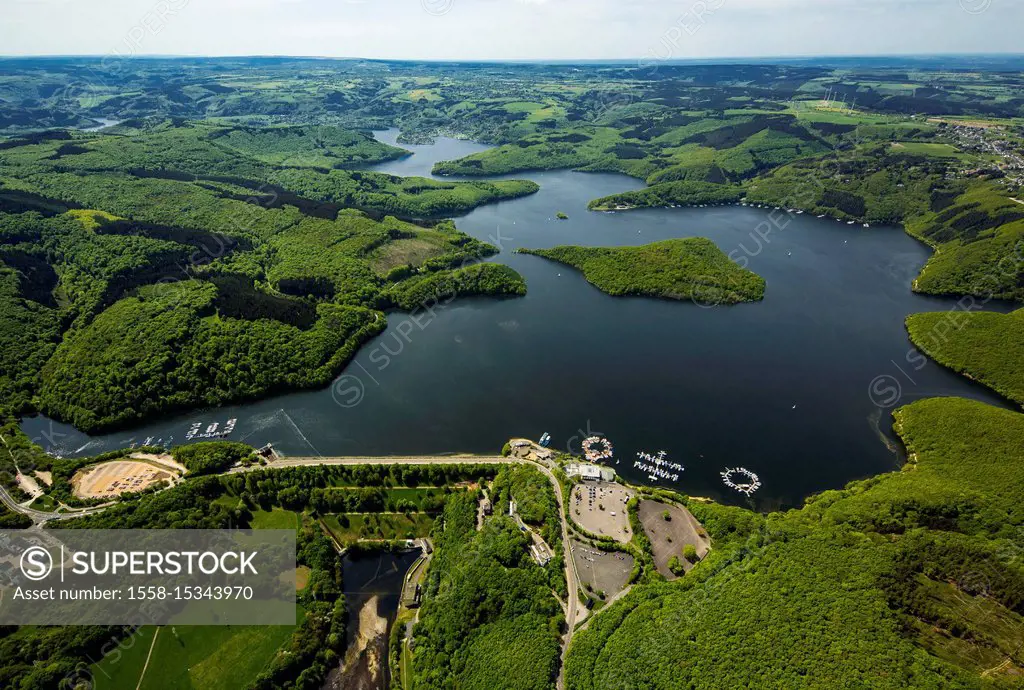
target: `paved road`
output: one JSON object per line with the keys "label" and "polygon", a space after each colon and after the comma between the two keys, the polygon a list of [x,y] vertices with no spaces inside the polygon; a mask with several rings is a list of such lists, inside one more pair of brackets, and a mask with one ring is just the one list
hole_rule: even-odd
{"label": "paved road", "polygon": [[9,509],[14,512],[28,516],[36,522],[42,522],[57,517],[55,513],[46,513],[22,506],[15,501],[7,491],[5,487],[0,486],[0,501]]}
{"label": "paved road", "polygon": [[289,467],[327,465],[339,465],[456,464],[465,463],[488,464],[528,464],[540,470],[551,482],[558,506],[561,524],[563,553],[568,594],[566,619],[567,631],[563,639],[561,654],[562,663],[558,681],[558,688],[564,688],[564,664],[566,653],[573,636],[579,602],[578,594],[579,584],[572,555],[565,509],[560,485],[555,476],[545,464],[515,457],[459,455],[452,456],[340,457],[290,457],[272,461],[267,464],[232,469],[228,473],[238,473]]}
{"label": "paved road", "polygon": [[574,561],[572,555],[565,508],[563,504],[561,486],[551,471],[544,464],[530,463],[537,468],[548,477],[552,484],[559,510],[562,534],[562,540],[566,579],[568,591],[567,612],[566,619],[567,631],[563,639],[561,654],[561,661],[557,685],[560,690],[564,689],[564,674],[566,654],[574,634],[578,605],[578,592],[579,586]]}
{"label": "paved road", "polygon": [[113,504],[109,504],[61,513],[40,511],[23,506],[17,503],[10,495],[4,487],[0,486],[0,501],[8,508],[13,511],[30,517],[35,523],[40,524],[52,520],[66,520],[101,512]]}
{"label": "paved road", "polygon": [[61,513],[40,511],[23,506],[17,503],[9,494],[4,487],[0,487],[0,501],[8,508],[13,511],[27,516],[32,519],[35,523],[40,524],[52,520],[67,520],[100,512],[110,506],[108,505],[100,506],[78,510],[73,512],[67,512]]}
{"label": "paved road", "polygon": [[[537,468],[550,479],[557,502],[560,516],[568,598],[566,619],[567,631],[563,639],[561,654],[562,663],[557,682],[559,688],[564,688],[564,664],[566,653],[574,633],[578,604],[578,579],[572,554],[565,509],[560,484],[546,465],[532,461],[514,457],[493,456],[456,455],[452,456],[324,457],[290,457],[276,460],[263,465],[257,465],[229,470],[229,474],[290,467],[328,465],[354,466],[363,465],[444,465],[469,463],[474,464],[528,464]],[[46,513],[19,506],[4,488],[0,486],[0,501],[13,510],[29,516],[38,523],[54,520],[68,519],[102,511],[107,505],[71,513]]]}
{"label": "paved road", "polygon": [[500,456],[455,455],[457,456],[367,456],[333,457],[300,456],[283,458],[268,462],[266,465],[255,465],[229,470],[229,474],[291,467],[325,465],[413,465],[436,464],[450,465],[455,464],[506,464],[523,462],[519,459]]}

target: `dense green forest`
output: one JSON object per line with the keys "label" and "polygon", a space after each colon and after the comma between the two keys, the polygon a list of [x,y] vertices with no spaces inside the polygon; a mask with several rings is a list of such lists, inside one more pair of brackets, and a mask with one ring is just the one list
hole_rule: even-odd
{"label": "dense green forest", "polygon": [[541,250],[519,249],[522,253],[534,254],[572,266],[580,270],[588,282],[610,295],[643,295],[683,300],[690,299],[700,304],[732,304],[745,301],[756,301],[763,298],[766,283],[761,277],[735,264],[710,240],[703,238],[686,238],[661,241],[637,247],[615,247],[611,248],[567,246]]}
{"label": "dense green forest", "polygon": [[[743,202],[797,208],[859,223],[900,223],[937,251],[913,286],[918,292],[1022,298],[1024,210],[1012,195],[1019,187],[1020,107],[1013,97],[1013,76],[979,67],[967,75],[864,66],[852,60],[847,70],[810,64],[662,67],[656,78],[631,65],[616,68],[494,65],[442,74],[434,65],[337,62],[317,64],[317,78],[288,73],[303,61],[222,60],[185,69],[173,61],[139,61],[128,73],[106,74],[101,91],[87,99],[64,99],[50,81],[63,73],[72,85],[82,70],[105,74],[106,66],[85,59],[54,62],[44,75],[31,63],[5,62],[11,76],[0,86],[0,171],[0,322],[4,323],[0,390],[14,411],[41,410],[90,430],[121,425],[168,410],[249,398],[296,387],[324,385],[366,339],[386,325],[384,309],[409,309],[447,294],[522,295],[526,284],[506,268],[469,265],[497,251],[438,218],[537,191],[532,181],[401,178],[366,169],[408,153],[373,139],[367,130],[398,126],[407,142],[427,140],[439,133],[455,133],[497,145],[481,153],[437,165],[436,172],[471,177],[560,168],[624,173],[645,181],[645,188],[591,201],[592,210]],[[669,274],[632,289],[606,269],[595,282],[614,292],[688,295]],[[157,309],[153,284],[179,282],[186,313],[173,317]],[[138,335],[148,345],[132,375],[115,369],[137,363],[113,342]],[[724,290],[723,301],[757,298],[759,289],[739,273],[741,288]],[[37,128],[85,125],[97,116],[119,121],[99,132]],[[168,79],[174,83],[153,100],[134,95]],[[139,327],[114,326],[114,316],[139,316]],[[213,363],[222,356],[238,357],[237,364],[212,372]],[[214,384],[199,392],[193,382],[207,375]],[[146,372],[160,370],[155,380],[139,384]]]}
{"label": "dense green forest", "polygon": [[641,190],[621,193],[592,200],[589,205],[590,209],[596,211],[623,210],[645,207],[685,206],[732,203],[740,200],[744,195],[743,189],[738,186],[699,181],[681,180],[670,182],[658,183]]}
{"label": "dense green forest", "polygon": [[[195,477],[165,491],[138,495],[100,513],[58,523],[63,529],[219,529],[259,527],[259,516],[281,508],[298,516],[298,565],[309,568],[308,582],[297,598],[304,614],[285,644],[267,660],[247,687],[253,690],[277,688],[319,688],[330,669],[338,663],[345,644],[345,606],[340,560],[333,544],[318,523],[318,517],[337,511],[371,513],[411,507],[406,503],[396,506],[386,494],[391,487],[450,487],[458,483],[493,477],[498,469],[492,465],[456,464],[442,465],[325,466],[253,471],[239,474]],[[131,636],[134,629],[90,626],[61,628],[13,627],[0,628],[0,686],[29,690],[55,689],[63,678],[88,678],[89,663],[111,652],[112,645]],[[209,442],[179,448],[174,456],[189,467],[191,475],[222,468],[252,453],[251,447],[230,442]],[[475,503],[473,491],[424,491],[422,507],[443,511],[448,503],[459,501],[470,509],[470,531],[473,527]],[[558,610],[548,588],[545,595],[550,605],[536,592],[537,601],[528,607],[539,615]],[[505,548],[522,547],[520,533],[514,527],[504,532]],[[530,575],[544,583],[549,575],[534,565]],[[553,633],[555,657],[548,660],[549,669],[557,658],[557,633]],[[75,461],[78,465],[90,464],[105,457]],[[530,635],[538,634],[524,623],[521,629]],[[517,579],[510,573],[507,583]]]}
{"label": "dense green forest", "polygon": [[[996,168],[951,180],[949,159],[907,145],[901,148],[886,145],[868,145],[821,160],[798,161],[750,183],[745,199],[749,202],[799,208],[841,219],[874,223],[904,223],[908,232],[937,250],[912,286],[918,292],[945,295],[969,294],[986,298],[1024,299],[1024,207],[1011,200],[1003,173]],[[961,167],[983,163],[959,161]]]}
{"label": "dense green forest", "polygon": [[[256,397],[296,388],[327,385],[366,340],[386,328],[386,309],[407,309],[462,295],[523,295],[526,283],[509,268],[474,263],[498,250],[458,231],[451,221],[408,222],[389,215],[426,216],[464,211],[476,205],[536,191],[536,184],[517,181],[454,183],[389,176],[340,167],[402,156],[402,151],[337,127],[228,128],[207,123],[145,121],[102,135],[55,133],[5,142],[0,164],[0,320],[4,323],[0,390],[8,411],[39,410],[89,431],[124,425],[163,412]],[[328,171],[315,159],[326,156],[336,162]],[[281,158],[293,149],[298,161]]]}
{"label": "dense green forest", "polygon": [[760,685],[779,687],[831,687],[838,683],[881,688],[926,687],[1015,687],[1023,665],[1016,648],[1024,629],[1024,571],[1019,563],[1021,514],[1019,507],[1024,415],[961,399],[930,399],[897,410],[897,428],[907,446],[910,462],[903,471],[873,478],[811,498],[803,509],[747,520],[712,504],[689,504],[717,542],[714,553],[685,578],[674,583],[638,587],[574,638],[567,662],[567,687],[727,688],[745,684],[755,672]]}
{"label": "dense green forest", "polygon": [[986,385],[1019,404],[1024,404],[1024,310],[1019,309],[1009,314],[958,311],[914,314],[907,318],[907,328],[912,342],[924,352],[944,365]]}
{"label": "dense green forest", "polygon": [[212,474],[224,472],[236,465],[247,461],[252,462],[256,457],[251,446],[241,443],[219,441],[215,442],[202,442],[178,447],[172,450],[172,455],[175,460],[185,466],[190,475]]}
{"label": "dense green forest", "polygon": [[415,630],[415,687],[483,689],[498,687],[522,690],[552,689],[558,668],[560,627],[564,622],[562,611],[552,594],[548,573],[532,561],[526,548],[530,538],[519,530],[512,518],[497,516],[487,521],[480,533],[475,530],[476,496],[470,492],[451,498],[433,535],[436,549],[428,572],[424,604]]}
{"label": "dense green forest", "polygon": [[384,319],[370,310],[321,303],[316,309],[316,324],[307,330],[271,319],[250,320],[223,316],[214,309],[218,288],[211,282],[187,281],[146,287],[112,305],[87,326],[67,336],[41,374],[40,409],[87,430],[129,422],[167,410],[203,406],[293,388],[327,384],[362,342],[384,329]]}

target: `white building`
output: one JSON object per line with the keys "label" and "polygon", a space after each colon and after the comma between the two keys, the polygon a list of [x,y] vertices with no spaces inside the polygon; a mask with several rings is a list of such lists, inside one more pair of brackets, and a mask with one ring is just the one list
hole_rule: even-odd
{"label": "white building", "polygon": [[585,480],[600,481],[602,478],[602,468],[596,465],[588,464],[580,464],[572,463],[567,466],[567,473],[569,477],[580,477]]}

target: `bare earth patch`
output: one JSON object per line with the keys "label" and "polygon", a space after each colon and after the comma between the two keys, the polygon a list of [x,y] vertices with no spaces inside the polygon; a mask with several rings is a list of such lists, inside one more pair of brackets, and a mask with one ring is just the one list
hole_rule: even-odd
{"label": "bare earth patch", "polygon": [[569,507],[572,517],[582,528],[595,535],[611,537],[620,542],[627,543],[632,537],[626,504],[635,492],[616,483],[602,482],[584,482],[576,485],[573,489]]}
{"label": "bare earth patch", "polygon": [[23,491],[34,498],[40,496],[43,492],[34,477],[27,475],[19,474],[16,475],[16,482]]}
{"label": "bare earth patch", "polygon": [[418,266],[427,260],[444,252],[436,243],[420,238],[406,238],[396,240],[388,243],[373,252],[371,263],[374,271],[382,275],[399,266],[410,264],[414,266]]}
{"label": "bare earth patch", "polygon": [[573,557],[581,582],[589,584],[592,590],[603,592],[606,598],[610,598],[625,588],[634,564],[634,558],[627,554],[615,552],[604,552],[579,541],[573,540],[572,545]]}
{"label": "bare earth patch", "polygon": [[170,453],[156,454],[138,452],[140,453],[133,453],[130,458],[142,460],[169,468],[176,471],[180,474],[187,474],[187,468],[182,464],[176,461]]}
{"label": "bare earth patch", "polygon": [[[710,541],[700,524],[685,508],[649,500],[639,502],[638,511],[640,520],[651,543],[657,571],[669,580],[677,577],[668,569],[668,563],[673,556],[677,556],[687,572],[694,566],[683,557],[684,546],[690,544],[694,546],[699,558],[703,558],[709,549]],[[671,520],[665,520],[664,515],[667,509]]]}
{"label": "bare earth patch", "polygon": [[155,465],[148,462],[133,460],[116,460],[88,467],[81,470],[72,478],[73,494],[79,498],[114,498],[125,492],[140,492],[158,483],[176,480],[179,475],[169,467]]}

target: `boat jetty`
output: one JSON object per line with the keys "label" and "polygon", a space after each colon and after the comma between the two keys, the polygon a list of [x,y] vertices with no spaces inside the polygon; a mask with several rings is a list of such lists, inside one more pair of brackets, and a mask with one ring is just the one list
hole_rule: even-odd
{"label": "boat jetty", "polygon": [[726,486],[736,490],[749,496],[757,490],[761,486],[761,482],[758,476],[754,473],[742,467],[736,468],[728,468],[720,473]]}
{"label": "boat jetty", "polygon": [[230,418],[221,429],[220,422],[213,422],[209,424],[203,429],[204,421],[193,422],[185,436],[186,440],[192,440],[198,438],[202,439],[225,438],[233,432],[237,423],[237,418]]}
{"label": "boat jetty", "polygon": [[678,463],[665,460],[667,453],[663,450],[654,455],[644,452],[637,452],[638,459],[633,463],[635,467],[647,473],[650,480],[655,481],[659,479],[677,482],[681,473],[685,470],[684,466]]}
{"label": "boat jetty", "polygon": [[595,463],[612,459],[614,451],[611,442],[606,438],[595,436],[590,436],[582,441],[582,447],[584,454],[588,461]]}

